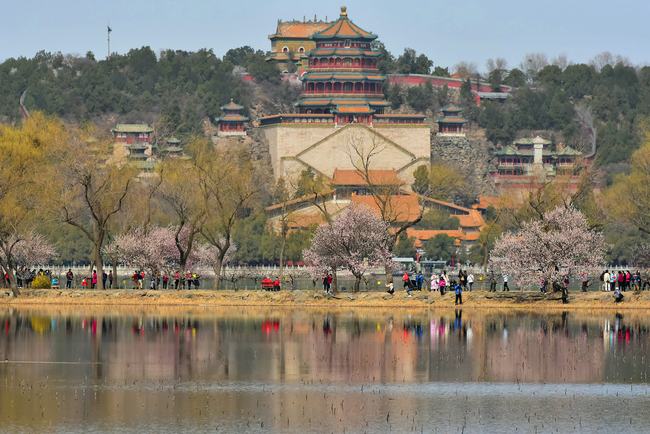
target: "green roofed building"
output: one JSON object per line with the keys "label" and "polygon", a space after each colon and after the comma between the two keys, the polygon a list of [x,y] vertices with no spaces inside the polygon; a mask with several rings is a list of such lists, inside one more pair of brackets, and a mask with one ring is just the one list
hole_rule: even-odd
{"label": "green roofed building", "polygon": [[450,104],[440,110],[443,116],[434,121],[439,127],[438,136],[457,136],[464,137],[465,135],[463,128],[468,121],[459,114],[463,109]]}
{"label": "green roofed building", "polygon": [[494,153],[498,160],[498,175],[513,176],[533,176],[535,173],[535,166],[543,168],[547,175],[551,175],[567,173],[572,173],[577,159],[583,156],[581,152],[567,146],[557,150],[550,150],[551,142],[538,136],[534,139],[529,138],[516,140],[512,146],[508,146]]}
{"label": "green roofed building", "polygon": [[162,159],[171,158],[178,158],[184,156],[184,151],[182,147],[179,139],[172,136],[172,137],[165,139],[166,146],[158,151]]}
{"label": "green roofed building", "polygon": [[218,136],[241,136],[246,135],[245,128],[245,122],[248,122],[249,118],[244,116],[239,113],[244,107],[233,102],[233,98],[229,103],[220,107],[224,114],[224,115],[218,118],[217,121],[219,128]]}
{"label": "green roofed building", "polygon": [[111,131],[114,136],[114,149],[125,149],[126,158],[144,161],[151,160],[153,151],[151,140],[154,129],[147,124],[117,124]]}

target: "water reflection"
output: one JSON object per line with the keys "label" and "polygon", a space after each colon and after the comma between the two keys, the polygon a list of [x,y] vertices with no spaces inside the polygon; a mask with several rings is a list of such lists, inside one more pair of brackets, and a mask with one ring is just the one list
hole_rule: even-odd
{"label": "water reflection", "polygon": [[[636,384],[646,389],[650,317],[639,314],[620,314],[605,312],[510,313],[455,309],[440,311],[333,311],[232,309],[216,313],[202,312],[164,315],[151,313],[125,314],[87,310],[59,313],[23,310],[1,311],[0,379],[4,385],[0,395],[4,415],[15,423],[16,433],[37,412],[59,421],[78,418],[79,408],[97,420],[118,417],[118,409],[143,410],[150,418],[165,420],[167,409],[196,415],[201,409],[212,415],[216,414],[210,396],[219,396],[224,417],[231,418],[230,428],[236,433],[242,409],[276,419],[280,414],[304,423],[316,416],[315,410],[304,411],[302,405],[287,409],[264,389],[275,390],[285,399],[311,399],[334,410],[333,395],[354,404],[358,411],[372,407],[376,418],[391,406],[390,392],[399,395],[400,408],[427,406],[433,398],[427,384],[444,389],[450,383],[479,388],[481,395],[501,390],[505,400],[522,384],[557,384],[596,385]],[[175,402],[175,396],[195,399],[200,390],[207,403]],[[29,412],[7,412],[7,403],[21,403]],[[363,389],[377,392],[377,403],[371,404]],[[252,408],[262,397],[267,407],[264,411]],[[411,389],[393,389],[393,385],[411,384]],[[335,426],[324,422],[323,428],[340,428],[341,419]],[[27,424],[29,431],[42,425]],[[505,383],[502,390],[494,383]]]}
{"label": "water reflection", "polygon": [[338,313],[289,311],[270,316],[234,312],[227,316],[193,315],[167,317],[158,315],[70,314],[51,315],[35,312],[3,312],[0,317],[4,331],[0,344],[0,358],[12,362],[44,363],[43,374],[55,376],[60,368],[46,362],[79,363],[76,373],[86,378],[188,380],[199,374],[205,379],[240,381],[374,381],[393,382],[450,381],[531,382],[572,382],[589,383],[605,381],[646,382],[645,360],[648,355],[648,321],[642,318],[627,319],[621,314],[584,315],[564,313],[542,315],[526,314],[486,314],[457,310],[437,313],[405,312],[401,314]]}

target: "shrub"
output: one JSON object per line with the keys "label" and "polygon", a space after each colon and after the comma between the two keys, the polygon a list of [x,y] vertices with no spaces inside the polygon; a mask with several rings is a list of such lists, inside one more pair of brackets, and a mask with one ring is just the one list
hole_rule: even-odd
{"label": "shrub", "polygon": [[31,283],[31,287],[34,289],[51,289],[51,283],[49,279],[45,276],[41,275],[39,275],[35,277]]}

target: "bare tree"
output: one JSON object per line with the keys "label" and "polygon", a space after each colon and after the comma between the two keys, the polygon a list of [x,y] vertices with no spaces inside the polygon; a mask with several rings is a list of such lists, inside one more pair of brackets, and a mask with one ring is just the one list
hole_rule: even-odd
{"label": "bare tree", "polygon": [[171,207],[175,216],[174,227],[174,239],[179,255],[180,280],[178,288],[183,288],[187,263],[196,245],[196,241],[206,212],[201,196],[199,176],[192,160],[175,159],[166,161],[159,165],[157,171],[162,180],[160,187],[160,193],[165,202]]}
{"label": "bare tree", "polygon": [[495,59],[489,58],[486,62],[486,66],[488,74],[495,70],[506,71],[507,71],[508,67],[508,64],[506,59],[499,57]]}
{"label": "bare tree", "polygon": [[202,203],[201,208],[203,213],[198,231],[209,244],[218,250],[218,255],[215,267],[215,278],[214,289],[218,288],[221,268],[225,257],[232,244],[232,231],[236,222],[244,218],[247,211],[253,207],[263,186],[267,183],[268,175],[253,163],[251,154],[248,148],[235,146],[225,150],[214,147],[208,139],[196,139],[188,146],[193,157],[192,161],[193,169],[197,173],[198,187]]}
{"label": "bare tree", "polygon": [[619,55],[614,55],[610,52],[606,51],[596,55],[589,61],[589,65],[594,66],[597,71],[600,71],[604,66],[609,65],[613,67],[620,63],[626,66],[632,66],[632,62],[626,57]]}
{"label": "bare tree", "polygon": [[[397,195],[403,183],[397,179],[393,179],[373,170],[376,166],[377,161],[382,157],[382,153],[390,146],[384,137],[377,134],[365,134],[358,132],[349,134],[347,142],[340,147],[347,154],[356,172],[364,182],[364,186],[371,195],[380,214],[380,219],[393,229],[389,232],[389,251],[392,252],[399,236],[409,228],[419,222],[423,216],[423,202],[419,200],[418,196],[409,194]],[[392,266],[386,266],[386,282],[392,282]],[[412,209],[409,205],[409,198],[415,199],[417,205]]]}
{"label": "bare tree", "polygon": [[[75,130],[71,135],[69,140],[59,151],[57,157],[60,189],[55,196],[58,200],[58,220],[81,230],[93,244],[94,250],[93,257],[98,277],[97,281],[98,289],[103,289],[103,279],[102,246],[109,232],[111,222],[124,205],[127,197],[132,192],[138,169],[128,164],[118,164],[110,161],[111,153],[110,145],[112,141],[95,130]],[[89,219],[92,223],[91,228],[87,223]]]}
{"label": "bare tree", "polygon": [[561,70],[567,69],[565,68],[571,64],[571,63],[568,59],[566,53],[560,53],[560,54],[552,58],[550,64],[553,65],[558,66]]}
{"label": "bare tree", "polygon": [[519,63],[519,68],[525,73],[528,80],[532,82],[537,79],[537,75],[544,67],[548,65],[548,58],[546,54],[542,52],[537,52],[535,53],[527,53],[523,61]]}
{"label": "bare tree", "polygon": [[284,276],[284,254],[286,247],[287,239],[290,229],[290,224],[295,222],[295,209],[289,206],[289,202],[292,194],[292,189],[289,188],[291,184],[287,185],[288,183],[286,179],[281,177],[277,180],[272,193],[273,199],[280,207],[280,213],[278,217],[279,229],[280,235],[282,240],[279,258],[280,264],[280,268],[279,272],[281,277]]}
{"label": "bare tree", "polygon": [[469,77],[473,78],[477,76],[478,72],[478,66],[475,62],[459,61],[454,67],[459,78],[465,79]]}
{"label": "bare tree", "polygon": [[583,136],[582,145],[580,151],[584,152],[584,158],[590,158],[594,156],[596,152],[596,130],[594,126],[594,118],[591,107],[581,100],[576,104],[574,105],[577,121],[583,132]]}

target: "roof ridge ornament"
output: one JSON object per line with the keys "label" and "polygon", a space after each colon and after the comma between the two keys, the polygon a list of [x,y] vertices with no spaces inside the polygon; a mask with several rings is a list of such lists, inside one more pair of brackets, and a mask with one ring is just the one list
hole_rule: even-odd
{"label": "roof ridge ornament", "polygon": [[343,17],[347,17],[347,13],[346,10],[347,10],[346,6],[342,6],[341,8],[341,12],[340,16]]}

